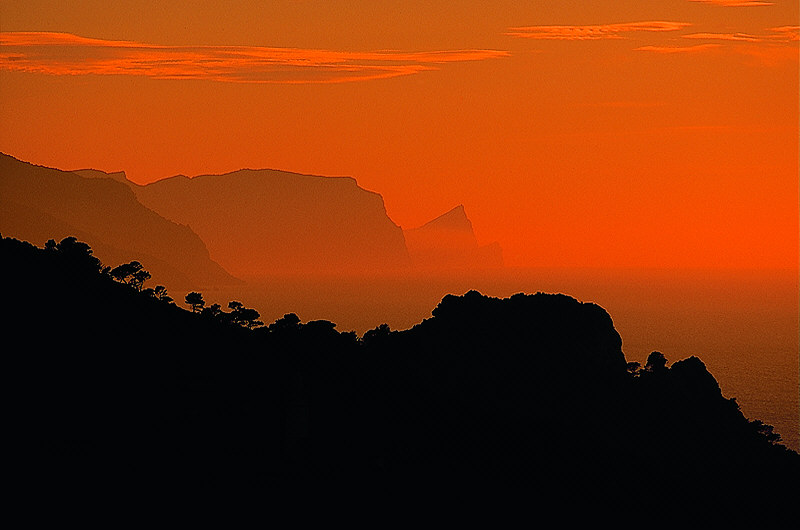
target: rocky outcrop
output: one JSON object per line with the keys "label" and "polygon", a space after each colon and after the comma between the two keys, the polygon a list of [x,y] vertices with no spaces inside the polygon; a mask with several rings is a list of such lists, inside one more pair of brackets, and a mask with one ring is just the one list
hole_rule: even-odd
{"label": "rocky outcrop", "polygon": [[404,234],[411,259],[415,267],[425,269],[479,269],[503,267],[502,250],[497,242],[482,247],[478,245],[471,222],[467,216],[463,205],[459,205],[444,214],[417,228],[405,230]]}
{"label": "rocky outcrop", "polygon": [[381,195],[359,187],[354,178],[312,176],[273,170],[245,170],[219,175],[205,175],[192,178],[177,176],[143,186],[134,186],[134,191],[141,202],[163,216],[191,227],[206,243],[213,258],[233,273],[242,276],[261,276],[277,274],[340,274],[401,269],[408,266],[409,261],[402,230],[388,218]]}

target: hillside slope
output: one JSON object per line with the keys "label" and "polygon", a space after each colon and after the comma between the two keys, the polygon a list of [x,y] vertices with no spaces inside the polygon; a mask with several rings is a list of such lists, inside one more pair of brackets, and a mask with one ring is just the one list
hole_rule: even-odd
{"label": "hillside slope", "polygon": [[655,351],[644,368],[627,364],[611,318],[601,307],[562,295],[536,294],[497,299],[472,291],[463,296],[446,296],[426,321],[399,333],[380,326],[364,334],[339,333],[331,321],[301,322],[292,314],[253,331],[229,322],[213,311],[196,314],[112,280],[81,244],[65,242],[47,250],[5,237],[0,242],[0,289],[6,309],[4,339],[11,348],[12,435],[25,443],[27,474],[52,484],[94,483],[137,488],[207,485],[276,486],[320,480],[340,485],[352,480],[412,489],[430,485],[512,487],[563,493],[570,503],[575,494],[590,494],[625,503],[678,494],[682,502],[712,503],[746,498],[750,510],[790,511],[796,501],[800,455],[779,444],[767,425],[744,418],[734,400],[724,398],[714,378],[695,356],[670,365]]}
{"label": "hillside slope", "polygon": [[111,267],[132,260],[139,260],[164,283],[175,288],[196,288],[209,285],[234,284],[239,281],[210,259],[204,242],[187,227],[168,220],[142,205],[126,184],[110,178],[83,178],[75,173],[33,165],[0,153],[0,232],[40,245],[50,238],[59,240],[70,235],[77,235],[92,246],[97,257]]}

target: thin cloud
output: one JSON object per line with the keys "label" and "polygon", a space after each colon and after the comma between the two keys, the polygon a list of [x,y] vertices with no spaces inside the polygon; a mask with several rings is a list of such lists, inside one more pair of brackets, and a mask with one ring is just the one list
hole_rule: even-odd
{"label": "thin cloud", "polygon": [[679,30],[692,25],[689,23],[661,21],[638,22],[598,25],[558,25],[514,27],[508,29],[506,35],[523,38],[545,40],[589,40],[624,39],[624,34],[634,32],[666,32]]}
{"label": "thin cloud", "polygon": [[766,2],[758,0],[690,0],[688,1],[710,4],[727,7],[746,7],[769,6],[775,5],[773,2]]}
{"label": "thin cloud", "polygon": [[768,67],[775,67],[785,65],[797,65],[800,57],[797,46],[767,44],[758,46],[747,46],[737,47],[735,52],[750,59],[753,64]]}
{"label": "thin cloud", "polygon": [[797,46],[767,42],[759,42],[753,45],[749,42],[732,44],[708,43],[690,46],[641,46],[635,50],[662,54],[700,54],[713,52],[738,55],[747,59],[752,65],[768,67],[777,67],[798,62],[798,50]]}
{"label": "thin cloud", "polygon": [[740,33],[729,34],[715,33],[698,33],[685,35],[682,38],[695,39],[726,40],[731,41],[754,42],[763,42],[764,39],[758,36]]}
{"label": "thin cloud", "polygon": [[757,35],[741,33],[699,33],[683,35],[683,38],[694,39],[721,40],[758,43],[769,42],[773,43],[786,42],[791,42],[800,40],[800,30],[798,26],[784,26],[768,29],[772,34],[762,35]]}
{"label": "thin cloud", "polygon": [[340,83],[390,78],[439,69],[445,63],[486,60],[509,56],[506,51],[476,49],[414,52],[395,51],[351,52],[330,50],[245,46],[172,46],[88,38],[66,33],[26,32],[0,32],[0,70],[61,75],[117,75],[140,76],[158,79],[192,79],[239,83]]}
{"label": "thin cloud", "polygon": [[790,25],[786,26],[771,28],[768,30],[772,32],[775,38],[782,39],[789,42],[800,41],[800,26],[796,25]]}
{"label": "thin cloud", "polygon": [[683,46],[644,46],[635,48],[635,51],[644,51],[662,54],[676,54],[699,53],[717,49],[722,46],[719,44],[699,44],[701,45]]}

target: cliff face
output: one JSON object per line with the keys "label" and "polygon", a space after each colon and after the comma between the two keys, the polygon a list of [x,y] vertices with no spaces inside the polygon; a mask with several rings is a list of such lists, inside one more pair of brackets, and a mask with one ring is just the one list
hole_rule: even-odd
{"label": "cliff face", "polygon": [[85,178],[75,173],[33,165],[0,153],[0,232],[5,236],[12,236],[40,245],[51,238],[57,241],[68,236],[75,236],[91,245],[97,257],[107,265],[111,266],[137,259],[160,282],[175,288],[193,288],[206,285],[237,283],[235,279],[210,258],[203,241],[187,227],[179,225],[160,216],[139,203],[127,185],[114,178],[102,178],[102,172],[94,172],[94,178]]}
{"label": "cliff face", "polygon": [[354,179],[343,177],[334,178],[304,175],[273,170],[242,170],[222,175],[206,175],[193,178],[177,176],[133,189],[142,203],[165,217],[190,226],[206,243],[213,258],[234,274],[248,276],[301,273],[306,274],[330,274],[367,271],[394,270],[408,266],[408,255],[402,230],[388,218],[381,195],[360,188]]}
{"label": "cliff face", "polygon": [[404,234],[413,266],[424,269],[452,269],[495,268],[503,266],[502,250],[496,242],[485,246],[478,245],[471,222],[467,216],[462,204],[431,221],[417,228],[405,230]]}

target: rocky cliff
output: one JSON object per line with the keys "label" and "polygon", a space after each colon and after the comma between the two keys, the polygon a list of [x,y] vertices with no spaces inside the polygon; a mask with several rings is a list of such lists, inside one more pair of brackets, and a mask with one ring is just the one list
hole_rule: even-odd
{"label": "rocky cliff", "polygon": [[40,245],[49,239],[59,240],[68,236],[75,236],[91,245],[97,257],[107,265],[112,266],[138,259],[153,276],[169,286],[178,289],[239,282],[218,264],[212,261],[202,240],[187,227],[168,220],[139,203],[129,187],[117,178],[103,178],[103,173],[94,171],[93,178],[85,178],[79,174],[30,164],[0,153],[0,232],[5,236],[12,236]]}
{"label": "rocky cliff", "polygon": [[404,231],[407,245],[412,262],[415,267],[425,269],[476,269],[495,268],[503,266],[502,250],[497,242],[479,247],[471,222],[467,216],[463,205],[459,205],[422,226]]}
{"label": "rocky cliff", "polygon": [[206,242],[213,258],[233,273],[242,276],[262,276],[276,274],[335,274],[353,272],[394,270],[408,266],[409,259],[402,230],[387,216],[382,196],[359,187],[353,178],[312,176],[273,170],[242,170],[222,175],[205,175],[192,178],[177,176],[143,186],[134,186],[134,192],[141,202],[167,218],[189,226]]}

